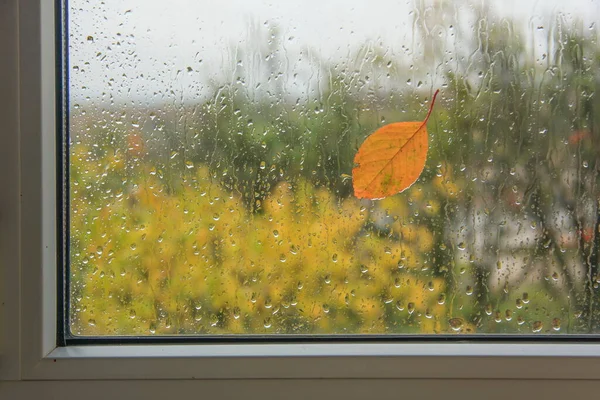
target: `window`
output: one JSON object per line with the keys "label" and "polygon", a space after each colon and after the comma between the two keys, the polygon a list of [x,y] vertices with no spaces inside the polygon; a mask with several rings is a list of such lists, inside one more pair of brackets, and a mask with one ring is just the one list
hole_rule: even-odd
{"label": "window", "polygon": [[[399,385],[410,395],[462,397],[471,389],[478,392],[503,388],[508,384],[521,395],[566,393],[580,397],[591,394],[596,385],[595,371],[598,366],[598,347],[591,338],[577,343],[556,341],[504,342],[451,342],[429,341],[412,342],[280,343],[229,344],[225,343],[164,345],[149,342],[136,345],[79,345],[57,346],[57,292],[56,259],[57,237],[65,232],[56,219],[57,174],[55,168],[56,109],[65,111],[54,103],[56,88],[54,9],[50,2],[26,0],[1,2],[0,15],[6,34],[0,35],[0,46],[10,57],[0,59],[0,82],[9,101],[2,99],[1,116],[6,122],[9,134],[3,137],[2,182],[7,189],[0,197],[3,217],[1,226],[2,270],[2,353],[0,357],[1,394],[9,399],[53,394],[68,398],[81,397],[83,392],[90,396],[119,396],[137,389],[154,398],[173,392],[230,395],[264,396],[279,390],[299,396],[325,396],[397,393]],[[565,154],[575,155],[576,169],[583,176],[588,136],[577,133],[573,140],[578,150],[572,154],[567,140]],[[443,97],[431,122],[443,126],[440,120],[448,108],[449,97]],[[431,128],[432,149],[428,163],[442,152],[435,140],[441,133]],[[423,175],[417,186],[435,181],[438,167],[434,164],[428,175]],[[549,315],[542,329],[552,329],[553,313]],[[423,103],[411,118],[418,120],[426,107]],[[484,159],[482,166],[498,162],[496,154],[492,160]],[[571,331],[562,319],[560,332]],[[482,169],[477,175],[478,183],[487,169]],[[529,290],[529,304],[537,300]],[[413,98],[423,100],[429,97],[415,94]],[[565,72],[549,70],[549,75]],[[535,129],[537,135],[550,135]],[[134,139],[131,148],[138,148]],[[465,244],[475,245],[465,238]]]}
{"label": "window", "polygon": [[[75,337],[112,336],[315,334],[594,334],[598,332],[598,194],[595,140],[598,44],[593,1],[577,7],[548,1],[531,9],[508,8],[503,1],[427,4],[358,2],[348,8],[340,4],[244,2],[233,4],[137,1],[97,4],[73,0],[68,2],[69,213],[69,333]],[[353,190],[355,153],[368,134],[391,122],[424,120],[436,89],[441,90],[429,123],[429,150],[423,172],[411,188],[380,200],[370,200]]]}

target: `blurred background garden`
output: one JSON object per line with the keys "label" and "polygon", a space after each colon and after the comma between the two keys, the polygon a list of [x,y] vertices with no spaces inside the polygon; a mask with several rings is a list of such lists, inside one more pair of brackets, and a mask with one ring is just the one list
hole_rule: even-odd
{"label": "blurred background garden", "polygon": [[[600,11],[594,1],[562,5],[563,9],[515,5],[526,9],[509,15],[502,11],[503,2],[410,1],[406,5],[405,21],[392,25],[371,19],[360,24],[382,25],[383,33],[363,36],[332,6],[326,10],[331,30],[321,32],[315,21],[289,18],[297,12],[290,5],[260,6],[271,11],[253,14],[244,22],[242,39],[210,39],[199,31],[177,36],[179,20],[157,20],[144,27],[140,1],[120,2],[112,7],[70,0],[69,62],[70,86],[70,329],[74,335],[373,334],[578,334],[599,333],[600,163],[600,51],[597,27]],[[424,120],[435,89],[441,90],[428,124],[429,152],[424,172],[409,190],[382,200],[357,200],[352,191],[353,156],[364,139],[378,128],[391,122]],[[170,7],[183,14],[203,13],[176,1]],[[336,47],[331,53],[318,46],[309,33]],[[161,40],[169,40],[173,57],[160,55]],[[214,22],[227,32],[229,19]],[[359,9],[344,12],[368,19]],[[378,13],[391,13],[382,2]]]}

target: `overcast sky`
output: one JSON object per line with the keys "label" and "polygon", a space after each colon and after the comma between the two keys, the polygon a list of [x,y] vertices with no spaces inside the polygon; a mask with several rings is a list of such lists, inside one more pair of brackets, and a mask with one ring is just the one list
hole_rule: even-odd
{"label": "overcast sky", "polygon": [[[201,1],[193,0],[108,0],[102,4],[96,1],[70,0],[70,50],[72,89],[73,99],[95,98],[112,99],[118,102],[119,98],[144,98],[151,102],[179,96],[183,98],[204,96],[209,78],[215,78],[237,63],[241,49],[248,48],[248,43],[259,40],[264,44],[270,27],[279,27],[283,40],[283,53],[287,57],[286,66],[287,80],[295,73],[308,73],[300,58],[308,59],[307,48],[328,61],[342,60],[365,43],[379,44],[386,49],[390,59],[414,56],[421,51],[413,33],[415,19],[419,19],[419,0],[383,1],[315,0],[279,1],[247,0]],[[527,43],[536,47],[531,50],[541,53],[547,50],[548,30],[560,28],[553,22],[560,14],[568,24],[576,20],[583,20],[583,29],[594,31],[600,17],[600,0],[541,0],[423,1],[424,5],[439,9],[442,2],[449,6],[449,13],[457,15],[464,12],[471,4],[486,5],[497,15],[516,19],[529,36]],[[448,35],[448,26],[437,27],[441,34]],[[268,53],[256,55],[264,58]]]}

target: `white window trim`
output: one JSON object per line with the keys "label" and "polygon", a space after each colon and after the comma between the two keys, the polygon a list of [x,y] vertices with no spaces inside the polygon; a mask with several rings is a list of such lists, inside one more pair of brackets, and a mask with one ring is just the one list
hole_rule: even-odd
{"label": "white window trim", "polygon": [[[561,394],[585,393],[600,384],[600,343],[475,343],[471,342],[433,343],[369,343],[148,345],[56,347],[56,316],[55,119],[54,0],[2,0],[0,5],[0,119],[3,125],[0,143],[0,320],[0,398],[6,393],[17,394],[36,393],[40,390],[60,390],[51,381],[65,382],[66,387],[79,388],[78,381],[91,388],[100,388],[103,382],[115,385],[103,388],[102,399],[117,388],[140,386],[151,399],[172,387],[175,382],[200,380],[209,390],[239,390],[240,395],[269,384],[282,385],[297,395],[311,393],[357,396],[365,388],[371,388],[369,394],[398,393],[389,380],[402,379],[404,390],[443,394],[447,398],[465,398],[465,392],[456,388],[500,388],[510,381],[512,387],[522,387],[520,394],[542,393]],[[157,379],[164,382],[161,387],[147,381]],[[519,394],[510,392],[503,395],[517,398]],[[194,383],[189,390],[199,390]]]}

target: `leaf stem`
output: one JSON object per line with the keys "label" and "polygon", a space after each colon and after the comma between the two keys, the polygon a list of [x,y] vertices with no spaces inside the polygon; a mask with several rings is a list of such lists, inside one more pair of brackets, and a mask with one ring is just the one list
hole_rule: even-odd
{"label": "leaf stem", "polygon": [[423,123],[424,124],[426,124],[431,114],[433,107],[435,103],[436,98],[439,92],[439,89],[437,89],[433,96],[431,104],[427,115]]}

